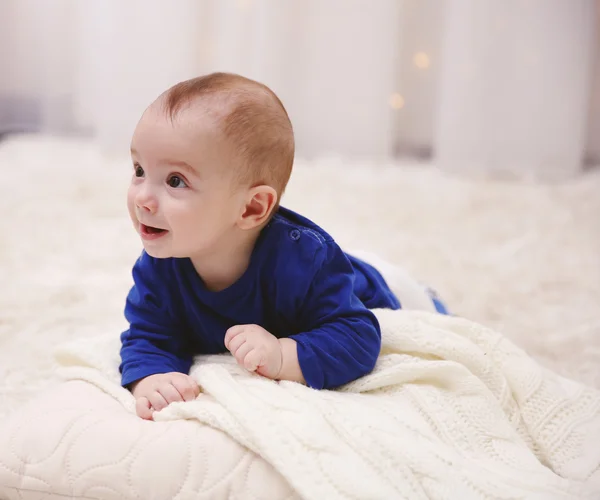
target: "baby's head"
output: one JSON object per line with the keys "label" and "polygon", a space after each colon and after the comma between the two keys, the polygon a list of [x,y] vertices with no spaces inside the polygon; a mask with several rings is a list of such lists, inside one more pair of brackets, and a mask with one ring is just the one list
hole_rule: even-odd
{"label": "baby's head", "polygon": [[214,73],[177,84],[158,97],[144,112],[134,132],[131,144],[133,176],[128,195],[128,209],[135,227],[142,237],[146,251],[154,257],[192,257],[215,252],[240,240],[249,231],[259,231],[276,209],[290,177],[294,155],[294,139],[292,127],[285,109],[275,94],[266,86],[238,75],[222,73]]}

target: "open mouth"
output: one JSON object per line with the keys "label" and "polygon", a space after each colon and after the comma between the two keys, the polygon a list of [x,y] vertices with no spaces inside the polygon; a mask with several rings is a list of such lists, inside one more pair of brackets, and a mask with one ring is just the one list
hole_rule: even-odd
{"label": "open mouth", "polygon": [[146,225],[141,223],[140,224],[140,231],[142,235],[142,236],[147,237],[153,238],[166,234],[168,231],[164,229]]}

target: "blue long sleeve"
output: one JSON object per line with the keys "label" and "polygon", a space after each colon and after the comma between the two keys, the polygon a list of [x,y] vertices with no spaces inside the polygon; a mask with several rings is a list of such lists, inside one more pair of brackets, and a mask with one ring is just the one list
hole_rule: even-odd
{"label": "blue long sleeve", "polygon": [[165,283],[160,282],[161,272],[157,267],[159,263],[144,252],[135,265],[132,272],[134,283],[126,299],[125,316],[131,326],[121,334],[121,363],[122,385],[126,386],[142,378],[159,373],[177,372],[188,373],[192,363],[192,353],[187,344],[184,334],[185,329],[175,317],[173,312],[170,308],[171,302],[166,294]]}
{"label": "blue long sleeve", "polygon": [[317,257],[319,264],[299,316],[306,331],[291,336],[298,344],[298,359],[304,377],[308,386],[318,389],[337,387],[369,373],[373,369],[381,349],[381,335],[379,323],[374,315],[359,299],[354,290],[355,275],[351,263],[339,247],[333,242],[326,243]]}

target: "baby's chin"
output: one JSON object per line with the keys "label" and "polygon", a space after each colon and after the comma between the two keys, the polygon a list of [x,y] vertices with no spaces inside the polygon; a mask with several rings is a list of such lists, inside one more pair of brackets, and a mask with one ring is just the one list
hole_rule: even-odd
{"label": "baby's chin", "polygon": [[163,259],[175,257],[169,249],[159,248],[149,245],[143,244],[146,253],[151,257],[159,259]]}
{"label": "baby's chin", "polygon": [[170,246],[166,245],[162,246],[156,246],[142,242],[146,253],[150,256],[157,259],[178,258],[189,258],[190,254],[185,251],[177,251]]}

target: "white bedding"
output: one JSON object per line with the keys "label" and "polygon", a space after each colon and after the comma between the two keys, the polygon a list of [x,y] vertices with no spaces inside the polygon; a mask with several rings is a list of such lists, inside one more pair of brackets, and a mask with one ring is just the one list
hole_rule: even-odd
{"label": "white bedding", "polygon": [[[70,381],[16,413],[0,432],[0,498],[58,498],[62,496],[99,499],[291,498],[326,499],[448,498],[599,499],[600,493],[600,392],[546,371],[501,335],[467,320],[418,311],[381,311],[376,312],[382,326],[384,345],[376,371],[338,391],[315,391],[295,383],[278,383],[244,372],[229,355],[198,357],[191,373],[204,390],[195,402],[173,404],[155,416],[156,422],[145,422],[134,416],[134,402],[130,393],[118,385],[118,337],[113,334],[74,342],[57,351],[64,378]],[[40,496],[38,492],[52,492],[55,496]]]}
{"label": "white bedding", "polygon": [[[129,287],[131,264],[139,252],[139,240],[131,230],[124,203],[130,166],[126,157],[113,161],[100,156],[92,141],[25,136],[0,143],[0,169],[10,173],[0,185],[0,231],[5,236],[0,245],[0,434],[0,498],[52,499],[43,491],[73,492],[74,498],[118,498],[117,489],[123,487],[121,498],[173,498],[189,463],[191,488],[209,485],[207,498],[260,498],[257,492],[274,487],[271,497],[284,498],[291,491],[270,466],[223,433],[193,422],[167,422],[151,427],[156,435],[138,441],[137,422],[112,395],[92,384],[74,381],[48,392],[47,384],[56,380],[51,350],[59,343],[73,339],[99,339],[102,332],[118,332],[123,328],[122,301]],[[599,302],[600,298],[600,196],[600,176],[597,172],[561,185],[516,185],[503,181],[454,179],[426,165],[380,166],[365,161],[350,165],[327,159],[310,162],[299,161],[286,195],[286,204],[323,224],[345,246],[366,246],[407,267],[440,290],[452,309],[506,334],[547,367],[600,388]],[[190,444],[191,453],[173,453],[177,439]],[[232,453],[236,466],[226,462],[216,449]],[[112,455],[99,454],[96,442],[108,445]],[[581,441],[592,442],[597,438],[592,428]],[[62,437],[62,416],[71,431]],[[585,470],[586,457],[572,469]],[[35,394],[39,394],[27,407],[20,406]],[[169,441],[159,439],[166,428]]]}
{"label": "white bedding", "polygon": [[54,388],[36,398],[16,413],[0,428],[0,499],[45,500],[66,498],[104,500],[140,499],[146,500],[221,499],[233,498],[286,499],[297,498],[290,486],[262,459],[220,431],[193,422],[181,421],[158,423],[143,421],[125,410],[119,399],[91,384],[75,380]]}

